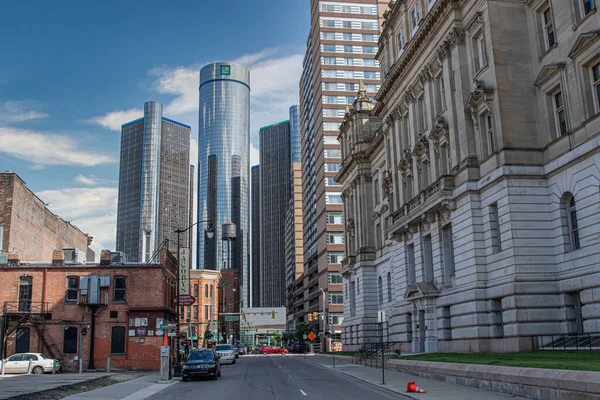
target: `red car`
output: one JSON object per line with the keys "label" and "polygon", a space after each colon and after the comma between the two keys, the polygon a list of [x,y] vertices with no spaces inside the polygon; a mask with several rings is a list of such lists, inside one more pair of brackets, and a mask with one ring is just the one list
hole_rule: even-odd
{"label": "red car", "polygon": [[289,353],[287,349],[283,348],[271,347],[264,347],[259,350],[259,354],[279,354],[284,355]]}

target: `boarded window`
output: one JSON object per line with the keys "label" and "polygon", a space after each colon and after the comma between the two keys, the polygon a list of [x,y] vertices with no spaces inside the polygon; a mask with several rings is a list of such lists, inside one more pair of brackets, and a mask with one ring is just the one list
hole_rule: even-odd
{"label": "boarded window", "polygon": [[77,327],[65,327],[64,332],[63,353],[68,354],[73,354],[77,353],[77,341],[78,331]]}
{"label": "boarded window", "polygon": [[125,354],[125,328],[118,326],[112,328],[111,343],[111,354]]}

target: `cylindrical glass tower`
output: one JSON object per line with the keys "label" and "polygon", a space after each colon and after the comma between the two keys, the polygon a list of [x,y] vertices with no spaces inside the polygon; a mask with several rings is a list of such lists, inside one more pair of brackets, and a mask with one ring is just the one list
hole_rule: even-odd
{"label": "cylindrical glass tower", "polygon": [[223,245],[221,227],[226,222],[232,222],[236,227],[236,241],[232,244],[231,267],[239,269],[240,279],[248,273],[247,269],[248,237],[249,230],[248,207],[250,74],[247,68],[236,63],[220,62],[204,66],[200,72],[199,102],[198,177],[198,220],[211,220],[214,231],[213,235],[206,234],[207,224],[202,222],[198,224],[198,241],[197,252],[198,268],[205,269],[219,270],[223,268]]}

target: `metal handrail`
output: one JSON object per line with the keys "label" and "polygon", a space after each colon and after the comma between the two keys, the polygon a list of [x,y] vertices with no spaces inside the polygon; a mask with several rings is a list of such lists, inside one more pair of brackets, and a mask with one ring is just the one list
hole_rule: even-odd
{"label": "metal handrail", "polygon": [[594,334],[569,334],[565,335],[542,335],[537,337],[539,350],[586,350],[590,351],[595,350],[600,350],[600,334],[592,335]]}
{"label": "metal handrail", "polygon": [[45,314],[49,312],[49,302],[42,302],[20,301],[15,302],[4,302],[3,309],[3,314]]}

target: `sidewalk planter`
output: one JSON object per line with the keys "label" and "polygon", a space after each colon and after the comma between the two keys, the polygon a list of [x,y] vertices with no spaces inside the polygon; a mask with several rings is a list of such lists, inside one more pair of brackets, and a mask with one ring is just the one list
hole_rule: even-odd
{"label": "sidewalk planter", "polygon": [[387,364],[387,368],[401,372],[447,382],[506,394],[538,400],[600,400],[600,372],[579,371],[513,367],[417,361],[407,360],[389,360]]}

